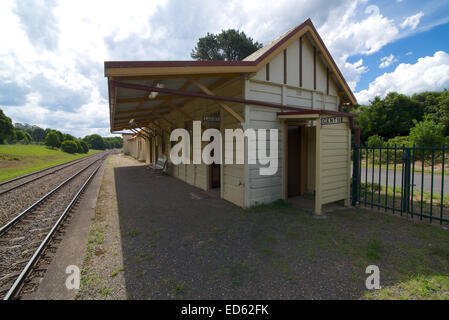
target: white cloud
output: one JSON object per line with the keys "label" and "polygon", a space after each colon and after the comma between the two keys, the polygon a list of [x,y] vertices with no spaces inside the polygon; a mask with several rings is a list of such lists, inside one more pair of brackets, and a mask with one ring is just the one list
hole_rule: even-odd
{"label": "white cloud", "polygon": [[361,77],[361,75],[369,71],[367,66],[363,66],[363,59],[359,59],[359,60],[353,63],[346,61],[341,65],[342,72],[344,72],[345,78],[348,84],[351,88],[355,88],[357,84]]}
{"label": "white cloud", "polygon": [[403,63],[399,64],[393,72],[384,74],[376,78],[369,86],[368,90],[363,90],[355,94],[357,99],[360,104],[366,104],[376,96],[385,97],[388,92],[394,91],[408,95],[419,92],[430,90],[441,90],[445,88],[449,88],[449,54],[443,51],[438,51],[432,56],[428,56],[421,58],[414,64],[407,64]]}
{"label": "white cloud", "polygon": [[363,73],[368,71],[367,67],[362,65],[364,60],[360,59],[353,65],[346,60],[351,56],[358,55],[368,55],[377,52],[386,45],[394,41],[400,36],[400,32],[393,19],[390,19],[381,14],[379,7],[370,5],[364,9],[363,13],[359,13],[361,2],[353,1],[346,6],[342,6],[330,12],[327,20],[318,30],[345,77],[350,87],[354,90]]}
{"label": "white cloud", "polygon": [[406,53],[406,56],[412,55],[414,53],[410,51]]}
{"label": "white cloud", "polygon": [[400,26],[402,29],[409,28],[412,30],[415,30],[420,22],[421,18],[425,15],[424,14],[422,11],[412,16],[408,17],[402,22]]}
{"label": "white cloud", "polygon": [[382,58],[381,59],[381,65],[380,63],[379,68],[386,68],[393,64],[397,60],[393,54],[388,55],[390,56],[386,56]]}
{"label": "white cloud", "polygon": [[367,5],[367,0],[316,1],[300,0],[279,0],[275,2],[261,2],[257,0],[228,0],[224,5],[222,1],[198,0],[183,1],[169,0],[94,0],[65,1],[57,0],[15,1],[1,0],[0,5],[0,98],[0,107],[16,121],[48,126],[77,135],[84,135],[95,130],[106,134],[109,130],[107,86],[103,73],[103,62],[109,60],[190,60],[190,53],[198,38],[209,32],[217,33],[223,29],[234,28],[242,30],[259,42],[267,43],[299,23],[310,17],[316,26],[350,86],[354,89],[362,76],[368,69],[360,55],[368,55],[378,51],[418,25],[421,17],[417,14],[404,20],[408,28],[402,29],[394,18],[384,16],[378,6]]}

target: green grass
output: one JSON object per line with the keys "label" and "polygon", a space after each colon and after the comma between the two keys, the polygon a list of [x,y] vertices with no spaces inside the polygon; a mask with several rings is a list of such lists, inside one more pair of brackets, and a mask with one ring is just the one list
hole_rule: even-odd
{"label": "green grass", "polygon": [[280,199],[268,204],[256,204],[245,210],[249,212],[255,212],[253,213],[261,212],[265,212],[271,210],[278,210],[287,208],[291,207],[291,203],[288,202],[282,199]]}
{"label": "green grass", "polygon": [[366,256],[368,260],[373,262],[378,261],[381,257],[381,250],[383,249],[383,245],[381,241],[377,239],[369,239],[369,240],[366,247]]}
{"label": "green grass", "polygon": [[437,275],[423,276],[419,275],[399,283],[393,286],[388,286],[372,292],[366,293],[365,299],[398,300],[449,300],[449,277],[445,275]]}
{"label": "green grass", "polygon": [[129,236],[135,238],[133,237],[137,237],[140,233],[140,230],[134,229],[130,230],[129,229],[128,234]]}
{"label": "green grass", "polygon": [[[304,260],[319,264],[334,259],[350,260],[350,265],[354,268],[351,272],[354,283],[364,283],[366,278],[365,269],[370,264],[380,265],[382,290],[364,291],[359,298],[366,299],[449,299],[449,258],[449,234],[441,228],[425,223],[416,223],[388,215],[364,209],[346,210],[329,213],[328,219],[314,219],[312,214],[302,213],[297,209],[287,206],[275,210],[273,204],[257,208],[258,216],[273,214],[279,217],[279,223],[288,216],[288,223],[279,227],[268,225],[258,230],[254,238],[262,260],[271,264],[270,268],[272,273],[287,280],[297,279],[291,263],[299,256]],[[234,267],[232,276],[233,286],[243,286],[248,277],[242,277],[243,272],[241,266]],[[296,252],[291,251],[287,243],[296,243]],[[269,236],[278,238],[276,245],[269,242]],[[259,227],[263,219],[257,220]],[[389,190],[389,198],[393,190]]]}
{"label": "green grass", "polygon": [[[381,186],[377,183],[367,183],[369,184],[362,183],[360,199],[362,204],[364,204],[365,196],[366,194],[367,206],[369,207],[372,201],[375,204],[379,204],[383,207],[386,201],[390,209],[395,203],[395,209],[400,210],[401,202],[401,187],[394,188],[390,186],[386,190],[386,186]],[[423,214],[428,215],[430,214],[430,204],[432,201],[432,212],[434,217],[440,217],[441,205],[441,199],[443,202],[443,218],[448,219],[449,217],[449,194],[444,194],[442,200],[441,198],[441,194],[437,192],[432,193],[429,191],[423,191],[414,189],[412,194],[413,206],[410,203],[410,211],[413,207],[413,212],[416,214],[420,213],[421,207],[421,199],[423,203]]]}
{"label": "green grass", "polygon": [[99,150],[90,150],[88,154],[69,154],[57,149],[53,149],[40,145],[0,145],[0,182],[4,181],[39,170],[80,158],[100,152]]}
{"label": "green grass", "polygon": [[[432,173],[432,170],[427,168],[422,169],[422,166],[416,163],[414,171],[415,172],[422,173],[420,172],[428,173]],[[401,172],[402,168],[402,163],[396,163],[396,170]],[[437,175],[442,175],[442,170],[440,170],[434,169],[434,174]],[[394,170],[394,163],[389,163],[388,168],[388,170]],[[381,164],[381,166],[382,170],[387,169],[387,165],[385,164]],[[375,170],[379,170],[379,166],[378,162],[374,165]],[[367,169],[366,168],[366,164],[362,162],[361,168]],[[372,164],[368,164],[368,170],[372,170]],[[449,174],[449,170],[445,169],[445,175]],[[437,163],[435,163],[436,167]],[[400,161],[399,159],[398,162]],[[413,167],[413,162],[412,165]]]}

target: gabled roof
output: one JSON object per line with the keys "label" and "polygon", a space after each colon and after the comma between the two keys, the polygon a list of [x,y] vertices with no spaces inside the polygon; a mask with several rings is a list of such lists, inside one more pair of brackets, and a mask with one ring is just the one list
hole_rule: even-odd
{"label": "gabled roof", "polygon": [[280,37],[247,57],[242,61],[115,61],[105,62],[105,76],[109,77],[156,76],[185,75],[217,74],[234,73],[251,73],[256,72],[264,66],[293,42],[308,32],[318,48],[323,55],[324,60],[334,74],[337,81],[342,88],[347,98],[352,104],[356,104],[357,102],[355,97],[336,64],[318,33],[310,19],[307,19],[305,22],[290,30]]}
{"label": "gabled roof", "polygon": [[255,52],[250,55],[244,59],[242,60],[245,61],[257,61],[261,59],[266,53],[271,51],[281,44],[280,42],[284,39],[288,39],[289,37],[294,35],[296,29],[304,24],[304,23],[300,25],[291,29],[279,37]]}

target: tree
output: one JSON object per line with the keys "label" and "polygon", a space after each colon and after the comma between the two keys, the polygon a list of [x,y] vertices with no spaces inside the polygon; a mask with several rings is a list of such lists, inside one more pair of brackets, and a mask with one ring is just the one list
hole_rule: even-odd
{"label": "tree", "polygon": [[61,132],[57,130],[51,130],[53,131],[57,134],[60,142],[60,144],[63,140],[64,142],[64,134]]}
{"label": "tree", "polygon": [[424,110],[423,106],[420,102],[416,101],[405,95],[391,92],[383,99],[377,97],[372,101],[370,106],[361,106],[355,111],[358,115],[356,121],[359,125],[361,129],[361,137],[364,142],[368,137],[376,134],[385,138],[392,138],[396,136],[404,136],[408,135],[410,128],[413,127],[413,120],[421,121],[424,114]]}
{"label": "tree", "polygon": [[191,58],[198,60],[217,60],[236,61],[240,61],[262,47],[262,43],[256,42],[250,37],[247,37],[245,33],[232,29],[223,31],[217,35],[209,33],[204,37],[200,38],[191,53]]}
{"label": "tree", "polygon": [[449,90],[445,90],[439,93],[434,93],[426,100],[430,102],[428,106],[426,106],[426,114],[424,118],[428,120],[434,121],[436,123],[441,123],[444,127],[443,131],[444,135],[449,135]]}
{"label": "tree", "polygon": [[114,138],[114,142],[115,148],[121,148],[123,145],[123,139],[120,137],[114,137],[113,140]]}
{"label": "tree", "polygon": [[82,153],[86,153],[87,154],[89,150],[89,148],[86,142],[82,140],[79,140],[80,145],[82,149]]}
{"label": "tree", "polygon": [[14,127],[12,123],[12,120],[4,114],[2,109],[0,109],[0,144],[4,144],[4,140],[11,139],[14,135]]}
{"label": "tree", "polygon": [[103,138],[100,135],[96,134],[86,136],[83,140],[90,146],[90,148],[98,150],[105,150],[106,148],[105,142]]}
{"label": "tree", "polygon": [[45,130],[39,127],[37,127],[32,131],[31,135],[34,141],[41,142],[45,140],[46,135]]}
{"label": "tree", "polygon": [[382,147],[384,143],[384,139],[378,135],[373,135],[368,138],[366,143],[368,147]]}
{"label": "tree", "polygon": [[63,134],[63,141],[67,141],[68,140],[72,141],[76,141],[76,138],[73,136],[69,134]]}
{"label": "tree", "polygon": [[72,154],[77,152],[77,145],[75,141],[70,140],[66,140],[61,143],[61,150],[65,152],[70,153]]}
{"label": "tree", "polygon": [[32,138],[26,131],[22,130],[15,130],[16,135],[16,139],[15,140],[19,141],[25,144],[28,144],[31,140],[32,142]]}
{"label": "tree", "polygon": [[58,148],[60,145],[60,141],[59,136],[56,131],[50,131],[47,135],[45,139],[45,145],[46,145],[53,148]]}
{"label": "tree", "polygon": [[[80,143],[80,141],[75,139],[76,140],[72,140],[76,143],[77,147],[77,151],[75,152],[79,153],[83,153],[84,150],[83,149]],[[66,140],[69,141],[73,141],[71,140]]]}
{"label": "tree", "polygon": [[427,120],[419,122],[415,121],[414,123],[416,125],[410,129],[410,142],[415,145],[419,147],[440,147],[444,143],[445,139],[443,132],[444,132],[444,125],[441,123],[436,123],[431,120]]}
{"label": "tree", "polygon": [[416,94],[418,93],[413,94],[411,98],[416,101],[420,102],[423,106],[425,110],[425,112],[429,112],[429,108],[431,109],[438,105],[438,99],[442,94],[444,92],[423,92],[421,93]]}

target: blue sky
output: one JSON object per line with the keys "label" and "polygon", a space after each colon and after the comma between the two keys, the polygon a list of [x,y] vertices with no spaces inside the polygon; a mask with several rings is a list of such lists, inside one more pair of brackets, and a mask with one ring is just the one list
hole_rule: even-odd
{"label": "blue sky", "polygon": [[[365,63],[370,71],[363,75],[357,84],[355,91],[363,90],[368,88],[369,84],[382,74],[393,71],[399,63],[415,64],[419,58],[432,55],[437,51],[443,51],[449,53],[449,22],[438,26],[429,30],[425,30],[411,35],[405,38],[400,39],[387,45],[377,52],[371,55],[355,55],[348,60],[354,62],[363,57]],[[383,68],[379,68],[382,58],[393,54],[395,58],[394,61],[390,66]]]}
{"label": "blue sky", "polygon": [[0,5],[0,108],[16,122],[24,122],[58,129],[79,137],[93,133],[109,135],[107,85],[103,69],[104,61],[117,60],[189,60],[191,51],[197,40],[208,32],[216,33],[229,28],[239,29],[265,45],[310,17],[360,103],[367,103],[377,95],[384,97],[390,90],[408,94],[430,90],[441,90],[449,87],[449,0],[392,0],[388,1],[360,0],[279,0],[272,2],[256,0],[66,0],[1,0]]}

